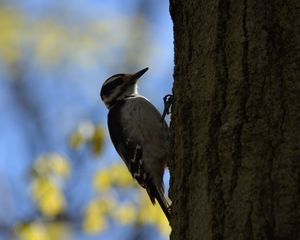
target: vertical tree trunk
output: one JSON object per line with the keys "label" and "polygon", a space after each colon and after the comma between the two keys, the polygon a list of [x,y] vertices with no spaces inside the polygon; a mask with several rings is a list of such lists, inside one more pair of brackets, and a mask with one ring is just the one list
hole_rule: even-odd
{"label": "vertical tree trunk", "polygon": [[171,126],[173,134],[172,160],[170,161],[171,181],[170,195],[173,202],[172,232],[171,239],[283,239],[300,239],[300,61],[300,25],[300,0],[243,0],[239,1],[221,0],[170,0],[170,10],[174,25],[175,63],[174,78],[174,101]]}

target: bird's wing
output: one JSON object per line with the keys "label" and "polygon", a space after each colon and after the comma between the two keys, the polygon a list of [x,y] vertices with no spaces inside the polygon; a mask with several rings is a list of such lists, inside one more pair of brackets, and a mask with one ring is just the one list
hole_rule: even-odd
{"label": "bird's wing", "polygon": [[[157,121],[161,121],[161,116],[157,109],[145,99],[139,99],[135,105],[135,103],[129,104],[120,103],[110,110],[108,117],[108,125],[111,139],[117,151],[127,166],[133,177],[137,180],[140,185],[146,189],[153,204],[155,203],[155,199],[157,199],[168,219],[170,214],[169,209],[169,205],[164,196],[162,184],[157,184],[147,170],[144,160],[145,150],[143,139],[153,139],[145,145],[152,146],[151,142],[156,140],[152,133],[158,132],[163,135],[167,135],[168,131],[166,123],[154,122]],[[167,138],[167,136],[160,136],[156,139],[163,142],[168,140],[162,138]],[[162,150],[163,146],[158,144],[159,149],[153,149],[154,153]],[[146,133],[142,130],[149,127],[151,131]],[[148,115],[152,116],[152,119],[147,118]],[[146,101],[147,104],[141,104]],[[128,108],[130,105],[133,109]],[[163,129],[155,129],[159,127]],[[139,110],[135,110],[136,107]]]}
{"label": "bird's wing", "polygon": [[[108,115],[108,125],[111,139],[117,151],[127,165],[133,176],[136,174],[136,170],[135,166],[131,166],[139,163],[143,157],[147,159],[145,167],[149,169],[161,162],[162,166],[165,163],[168,151],[169,133],[167,124],[165,122],[161,122],[161,115],[157,109],[149,102],[144,98],[140,97],[138,98],[130,99],[130,104],[122,102],[118,104],[112,109],[110,111]],[[162,179],[163,172],[159,173]],[[158,172],[154,170],[149,172]],[[153,160],[153,165],[151,161],[151,160]],[[156,179],[156,176],[152,176]],[[163,170],[164,165],[161,169]]]}
{"label": "bird's wing", "polygon": [[126,164],[129,170],[132,175],[138,182],[141,186],[145,187],[145,182],[149,177],[145,170],[143,158],[143,151],[141,142],[138,137],[135,136],[132,132],[126,121],[122,121],[122,110],[121,112],[122,105],[117,105],[109,112],[108,119],[108,124],[110,136],[115,148],[123,160]]}

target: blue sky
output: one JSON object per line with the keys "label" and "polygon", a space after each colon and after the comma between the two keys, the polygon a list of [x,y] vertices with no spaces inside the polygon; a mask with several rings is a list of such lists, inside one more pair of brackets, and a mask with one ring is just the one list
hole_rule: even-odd
{"label": "blue sky", "polygon": [[[136,71],[146,67],[150,68],[141,80],[139,90],[161,110],[163,106],[162,97],[171,92],[172,86],[173,58],[173,48],[172,25],[168,8],[168,1],[150,0],[145,1],[131,0],[119,1],[115,0],[105,1],[93,0],[89,1],[75,0],[71,2],[47,0],[40,0],[14,1],[10,0],[0,4],[0,8],[8,8],[21,14],[25,21],[21,43],[21,55],[16,64],[12,66],[7,63],[4,57],[0,55],[0,195],[0,206],[5,206],[0,209],[0,225],[10,226],[19,221],[35,215],[36,210],[29,193],[29,171],[34,160],[41,154],[49,152],[58,152],[65,155],[70,161],[74,161],[74,154],[68,145],[68,137],[80,122],[88,120],[106,126],[106,117],[107,111],[99,98],[99,90],[104,80],[113,74],[124,72]],[[87,202],[93,195],[91,187],[91,179],[95,171],[110,164],[115,161],[120,161],[110,142],[107,137],[103,154],[97,156],[87,153],[83,153],[84,159],[80,164],[72,163],[75,167],[66,187],[76,185],[76,191],[67,191],[67,195],[70,200],[70,205],[75,209]],[[35,43],[36,39],[34,25],[49,18],[65,29],[69,29],[74,38],[57,46],[56,51],[65,53],[58,61],[45,66],[34,55]],[[88,38],[101,45],[101,50],[94,47],[87,49],[76,49],[76,38],[81,36],[86,33]],[[108,21],[104,36],[94,35],[86,30],[87,26]],[[145,24],[134,23],[127,28],[124,20],[139,16],[143,16]],[[76,239],[96,239],[79,231],[76,235]],[[112,231],[114,235],[107,233],[112,238],[104,237],[102,239],[120,239],[119,231]],[[22,74],[20,83],[14,72]],[[113,44],[101,39],[113,39]],[[146,28],[141,36],[137,33],[142,30]],[[159,239],[156,235],[151,239]],[[137,42],[130,43],[132,39]]]}

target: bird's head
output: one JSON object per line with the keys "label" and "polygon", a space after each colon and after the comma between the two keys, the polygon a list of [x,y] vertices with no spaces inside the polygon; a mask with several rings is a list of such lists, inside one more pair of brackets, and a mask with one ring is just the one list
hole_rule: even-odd
{"label": "bird's head", "polygon": [[137,81],[148,69],[149,68],[145,68],[133,74],[117,74],[110,77],[103,83],[100,93],[100,96],[102,100],[105,104],[108,109],[110,109],[117,101],[125,99],[127,97],[133,96],[137,94]]}

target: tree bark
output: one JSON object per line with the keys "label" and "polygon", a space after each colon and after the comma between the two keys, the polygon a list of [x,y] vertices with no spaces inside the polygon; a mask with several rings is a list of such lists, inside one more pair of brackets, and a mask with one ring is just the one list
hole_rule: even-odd
{"label": "tree bark", "polygon": [[221,0],[170,0],[170,11],[174,25],[175,65],[174,74],[174,99],[171,123],[173,147],[169,164],[171,173],[170,196],[172,200],[171,239],[175,240],[204,239],[283,239],[300,239],[300,70],[300,0],[243,0],[239,1]]}

